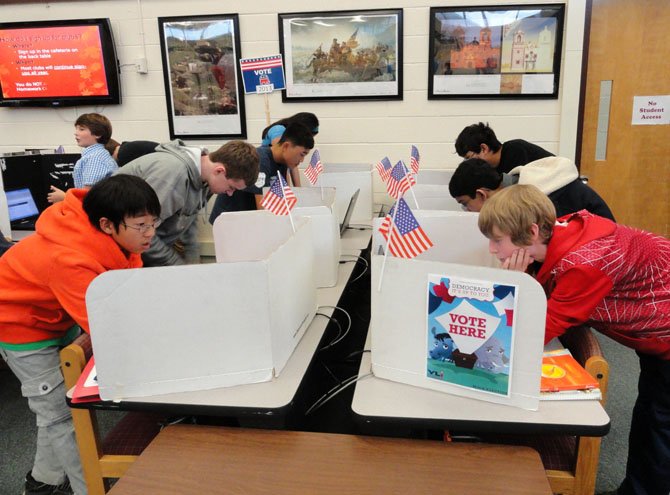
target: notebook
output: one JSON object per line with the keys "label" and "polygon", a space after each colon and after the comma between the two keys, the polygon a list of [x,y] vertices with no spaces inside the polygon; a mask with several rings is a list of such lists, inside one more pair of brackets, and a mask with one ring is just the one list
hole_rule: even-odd
{"label": "notebook", "polygon": [[14,190],[6,191],[9,213],[9,218],[12,229],[19,230],[33,230],[37,218],[39,214],[39,210],[31,193],[29,188],[23,188]]}
{"label": "notebook", "polygon": [[350,221],[357,199],[361,189],[357,189],[352,196],[342,222],[340,225],[340,236],[342,236],[348,228]]}

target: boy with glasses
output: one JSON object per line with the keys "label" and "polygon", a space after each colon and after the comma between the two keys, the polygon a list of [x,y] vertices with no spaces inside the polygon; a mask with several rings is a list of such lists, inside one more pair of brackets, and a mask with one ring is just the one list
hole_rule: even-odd
{"label": "boy with glasses", "polygon": [[89,190],[73,189],[67,191],[64,200],[46,209],[36,223],[36,233],[17,243],[0,258],[0,353],[21,383],[21,389],[37,419],[37,449],[33,467],[26,477],[25,494],[86,493],[70,411],[65,401],[65,390],[59,363],[59,350],[74,340],[81,329],[89,333],[85,296],[88,286],[96,276],[109,270],[142,267],[141,253],[148,249],[159,221],[161,206],[153,189],[142,179],[125,174],[102,179]]}

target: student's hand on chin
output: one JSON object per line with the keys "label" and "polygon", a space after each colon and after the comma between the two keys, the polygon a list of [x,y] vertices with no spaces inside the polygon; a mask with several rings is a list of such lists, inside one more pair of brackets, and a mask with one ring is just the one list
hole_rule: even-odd
{"label": "student's hand on chin", "polygon": [[533,260],[527,249],[520,248],[514,251],[511,256],[504,261],[502,267],[504,269],[525,272],[528,267],[533,261]]}

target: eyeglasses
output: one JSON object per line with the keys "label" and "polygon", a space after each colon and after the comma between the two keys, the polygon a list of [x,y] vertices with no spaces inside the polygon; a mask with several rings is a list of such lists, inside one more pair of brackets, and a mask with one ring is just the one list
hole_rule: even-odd
{"label": "eyeglasses", "polygon": [[146,234],[152,229],[156,230],[161,223],[161,219],[157,218],[153,223],[143,223],[136,225],[130,225],[123,222],[121,223],[126,227],[138,231],[142,234]]}

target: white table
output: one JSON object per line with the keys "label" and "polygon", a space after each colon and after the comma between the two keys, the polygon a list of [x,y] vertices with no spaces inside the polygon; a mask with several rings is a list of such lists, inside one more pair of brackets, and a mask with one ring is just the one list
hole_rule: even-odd
{"label": "white table", "polygon": [[[359,380],[356,385],[352,406],[356,420],[363,428],[373,426],[403,426],[409,428],[462,430],[485,433],[516,433],[520,434],[545,433],[597,436],[605,436],[610,429],[610,418],[598,401],[590,400],[562,401],[540,401],[539,411],[530,411],[514,407],[467,398],[395,382],[369,375]],[[371,374],[371,352],[365,352],[360,365],[359,376]],[[370,349],[370,332],[364,349]]]}

